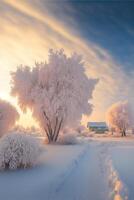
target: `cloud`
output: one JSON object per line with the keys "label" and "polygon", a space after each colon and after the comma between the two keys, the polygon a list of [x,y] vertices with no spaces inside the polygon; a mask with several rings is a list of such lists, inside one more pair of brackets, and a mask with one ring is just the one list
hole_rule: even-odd
{"label": "cloud", "polygon": [[[1,84],[0,89],[3,96],[10,92],[10,79],[9,72],[16,69],[17,65],[21,64],[34,65],[34,61],[44,61],[47,57],[47,53],[49,48],[64,48],[68,54],[75,51],[83,55],[85,61],[86,67],[86,73],[92,77],[96,77],[100,79],[93,96],[94,111],[90,119],[93,120],[103,120],[105,116],[105,112],[107,108],[110,104],[115,102],[119,100],[130,99],[132,102],[134,98],[131,91],[134,85],[133,75],[128,75],[124,72],[122,67],[112,57],[109,52],[91,41],[85,39],[81,37],[78,30],[74,29],[76,26],[74,19],[70,16],[68,21],[66,15],[66,24],[62,19],[56,18],[53,8],[57,5],[51,6],[47,3],[41,4],[41,1],[24,1],[16,0],[12,1],[10,0],[6,0],[1,3],[0,21],[1,27],[0,42],[0,69],[1,73],[0,80]],[[68,9],[72,9],[69,6]],[[67,22],[71,22],[70,24]]]}

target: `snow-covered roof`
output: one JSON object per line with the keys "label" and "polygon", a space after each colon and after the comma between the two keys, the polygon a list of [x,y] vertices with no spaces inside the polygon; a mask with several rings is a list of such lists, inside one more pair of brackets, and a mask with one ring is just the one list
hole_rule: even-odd
{"label": "snow-covered roof", "polygon": [[90,127],[107,127],[107,126],[106,122],[88,122],[87,126]]}

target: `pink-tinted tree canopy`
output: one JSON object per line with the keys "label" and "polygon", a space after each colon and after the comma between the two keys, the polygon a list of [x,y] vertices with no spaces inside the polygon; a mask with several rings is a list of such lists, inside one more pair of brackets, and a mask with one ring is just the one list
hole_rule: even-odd
{"label": "pink-tinted tree canopy", "polygon": [[23,111],[26,111],[27,108],[31,108],[34,118],[37,119],[40,125],[45,131],[50,142],[51,141],[56,141],[60,130],[65,127],[68,126],[72,127],[81,121],[82,114],[86,114],[90,115],[92,111],[92,106],[89,101],[92,97],[93,92],[95,85],[97,81],[93,79],[90,79],[86,76],[84,68],[84,63],[81,56],[75,53],[70,56],[66,55],[63,50],[56,51],[50,50],[49,53],[48,61],[44,63],[35,63],[35,67],[32,68],[27,66],[20,66],[16,71],[11,73],[12,79],[12,86],[11,91],[13,95],[18,97],[19,104]]}
{"label": "pink-tinted tree canopy", "polygon": [[122,136],[125,136],[126,134],[126,130],[131,127],[132,123],[132,119],[133,119],[132,115],[132,111],[130,106],[128,102],[126,101],[121,101],[123,102],[118,102],[112,105],[108,110],[106,115],[107,121],[110,127],[116,130],[117,131],[122,133]]}

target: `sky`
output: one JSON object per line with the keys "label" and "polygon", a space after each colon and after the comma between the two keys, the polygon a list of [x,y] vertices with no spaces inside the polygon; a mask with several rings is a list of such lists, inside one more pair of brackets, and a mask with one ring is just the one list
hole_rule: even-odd
{"label": "sky", "polygon": [[133,106],[134,98],[133,90],[134,86],[134,44],[134,2],[130,1],[105,1],[100,0],[96,1],[80,0],[48,0],[1,0],[0,3],[0,97],[9,101],[15,105],[21,114],[21,117],[19,123],[25,126],[29,126],[35,124],[35,121],[32,119],[30,111],[26,114],[23,114],[18,107],[16,98],[10,96],[10,89],[11,85],[10,72],[15,70],[20,64],[34,66],[35,61],[43,61],[47,60],[48,50],[51,48],[55,49],[64,48],[68,55],[75,51],[83,55],[83,58],[85,62],[85,68],[87,76],[100,79],[94,92],[92,101],[94,108],[92,116],[83,118],[84,121],[101,121],[105,120],[105,113],[108,107],[113,103],[123,100],[128,100]]}

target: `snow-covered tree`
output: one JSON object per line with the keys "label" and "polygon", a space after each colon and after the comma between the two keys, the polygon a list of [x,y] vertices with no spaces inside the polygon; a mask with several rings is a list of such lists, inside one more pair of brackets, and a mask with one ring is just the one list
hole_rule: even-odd
{"label": "snow-covered tree", "polygon": [[12,94],[18,97],[19,105],[25,112],[28,107],[32,110],[33,115],[38,121],[40,125],[45,131],[47,135],[49,142],[57,140],[60,130],[67,126],[73,126],[80,122],[82,114],[90,114],[92,110],[92,105],[88,102],[92,97],[93,90],[97,81],[93,79],[90,79],[86,76],[84,68],[84,64],[81,56],[74,53],[70,57],[65,54],[63,50],[56,51],[50,50],[49,55],[48,61],[44,63],[36,63],[35,67],[31,68],[27,66],[20,66],[16,72],[11,72],[12,80]]}
{"label": "snow-covered tree", "polygon": [[19,116],[19,115],[14,106],[13,106],[9,103],[3,100],[0,100],[0,136],[1,136],[7,133],[15,124],[16,120],[18,120]]}
{"label": "snow-covered tree", "polygon": [[128,102],[126,101],[121,101],[123,102],[118,102],[112,105],[108,110],[106,114],[106,118],[109,125],[110,129],[113,129],[117,131],[117,132],[121,132],[122,136],[126,136],[126,130],[131,126],[132,122],[132,113],[131,108]]}

